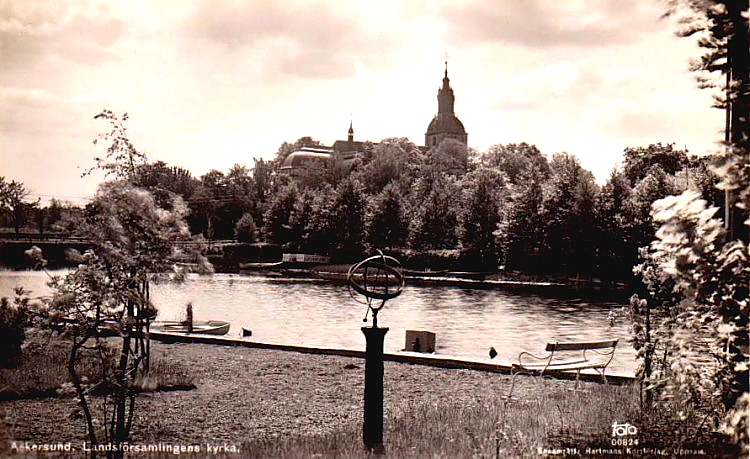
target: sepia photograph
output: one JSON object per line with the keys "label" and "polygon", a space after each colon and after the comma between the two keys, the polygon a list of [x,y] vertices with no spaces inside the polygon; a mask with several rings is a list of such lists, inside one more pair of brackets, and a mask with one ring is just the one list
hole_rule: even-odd
{"label": "sepia photograph", "polygon": [[425,458],[746,458],[750,453],[750,341],[750,0],[428,0],[0,0],[0,457]]}

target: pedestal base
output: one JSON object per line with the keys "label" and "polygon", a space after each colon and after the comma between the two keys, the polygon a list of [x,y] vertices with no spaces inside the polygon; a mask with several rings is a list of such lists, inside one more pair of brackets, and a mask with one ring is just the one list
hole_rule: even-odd
{"label": "pedestal base", "polygon": [[365,387],[364,402],[363,442],[365,446],[378,452],[383,452],[383,377],[384,371],[383,360],[384,338],[389,329],[383,328],[361,327],[366,339]]}

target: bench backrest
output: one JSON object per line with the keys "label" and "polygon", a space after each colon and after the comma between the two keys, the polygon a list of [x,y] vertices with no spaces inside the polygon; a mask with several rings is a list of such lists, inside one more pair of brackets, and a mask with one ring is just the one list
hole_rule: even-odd
{"label": "bench backrest", "polygon": [[594,349],[615,348],[618,342],[617,338],[612,340],[608,340],[584,342],[561,342],[547,343],[546,347],[546,351],[550,352],[553,351],[574,351]]}

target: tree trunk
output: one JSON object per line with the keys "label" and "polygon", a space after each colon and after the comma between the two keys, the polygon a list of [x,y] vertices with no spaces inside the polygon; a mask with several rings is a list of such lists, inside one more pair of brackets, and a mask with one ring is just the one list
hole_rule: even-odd
{"label": "tree trunk", "polygon": [[[88,338],[84,338],[84,340],[79,342],[74,338],[72,347],[68,362],[68,370],[80,402],[87,424],[89,440],[92,446],[97,444],[97,437],[90,409],[87,402],[86,395],[82,387],[80,379],[75,368],[75,364],[78,359],[78,352]],[[96,458],[96,452],[91,448],[91,458]]]}

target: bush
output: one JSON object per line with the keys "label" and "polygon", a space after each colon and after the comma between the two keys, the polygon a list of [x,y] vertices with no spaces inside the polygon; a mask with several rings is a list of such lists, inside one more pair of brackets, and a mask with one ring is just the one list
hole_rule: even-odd
{"label": "bush", "polygon": [[251,243],[256,242],[257,228],[252,217],[250,213],[245,213],[235,225],[235,236],[237,240],[241,242]]}
{"label": "bush", "polygon": [[17,300],[15,305],[11,305],[10,301],[5,296],[0,301],[0,368],[15,368],[20,364],[21,358],[21,347],[25,338],[25,331],[29,317],[27,305],[25,299]]}

